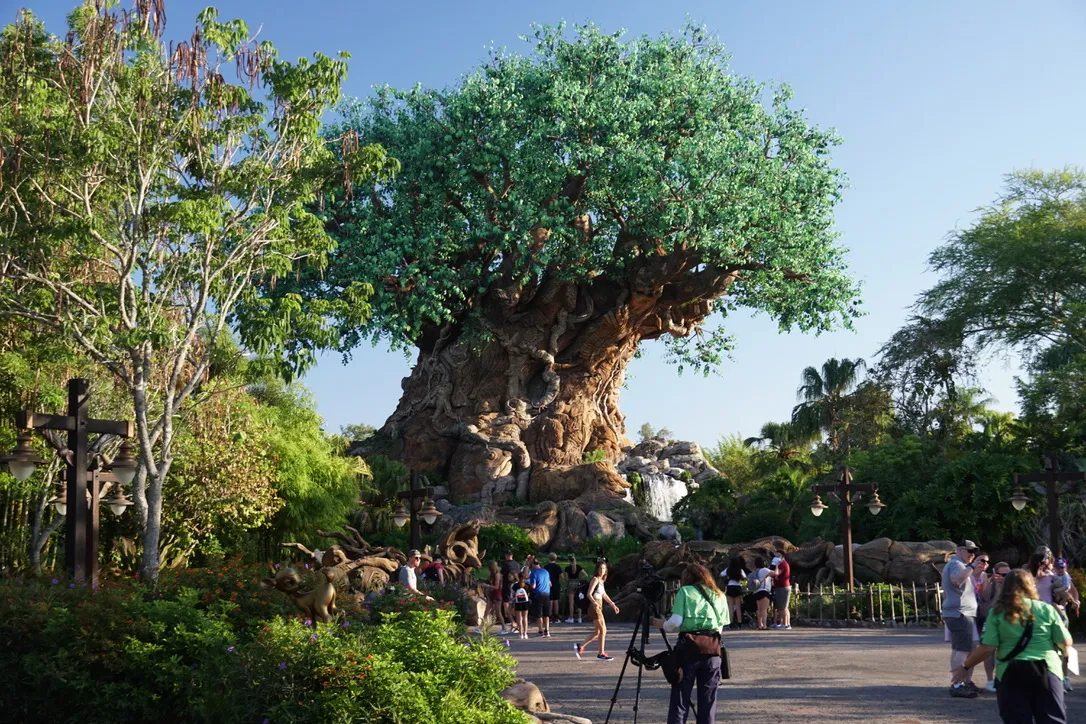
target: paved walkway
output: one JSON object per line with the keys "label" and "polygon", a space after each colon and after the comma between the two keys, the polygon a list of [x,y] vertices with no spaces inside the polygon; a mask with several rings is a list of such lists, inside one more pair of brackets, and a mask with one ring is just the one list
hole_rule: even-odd
{"label": "paved walkway", "polygon": [[[946,687],[949,650],[940,630],[864,630],[795,629],[790,631],[729,631],[724,639],[730,653],[733,678],[721,685],[717,721],[747,724],[865,722],[905,724],[963,724],[1000,722],[993,694],[973,700],[949,698]],[[614,624],[609,627],[608,652],[616,657],[612,662],[597,662],[595,643],[582,662],[574,658],[573,643],[587,637],[590,625],[552,625],[552,639],[510,639],[510,651],[519,661],[519,675],[539,685],[554,710],[587,717],[597,724],[604,722],[632,633],[631,624]],[[638,722],[653,724],[665,722],[670,689],[659,671],[645,671]],[[610,722],[633,722],[632,710],[638,669],[628,666]],[[1074,681],[1081,690],[1068,695],[1068,722],[1086,722],[1086,677]],[[654,630],[648,654],[662,649],[661,637]],[[983,672],[977,679],[983,685]]]}

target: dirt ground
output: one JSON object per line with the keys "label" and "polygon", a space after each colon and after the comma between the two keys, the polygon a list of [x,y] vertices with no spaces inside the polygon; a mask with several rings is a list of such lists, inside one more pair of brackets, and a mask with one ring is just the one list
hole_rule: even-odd
{"label": "dirt ground", "polygon": [[[720,687],[717,721],[750,724],[789,722],[824,724],[839,722],[881,722],[900,724],[961,724],[999,721],[994,694],[983,694],[977,699],[952,699],[947,692],[949,649],[940,631],[910,629],[876,630],[795,629],[790,631],[728,631],[724,641],[730,653],[732,678]],[[604,723],[634,627],[630,624],[610,625],[607,648],[614,661],[597,662],[595,642],[580,662],[574,656],[573,643],[587,638],[589,624],[552,624],[552,639],[510,639],[510,652],[519,660],[518,675],[539,685],[554,710],[586,717],[596,724]],[[665,722],[670,690],[660,671],[644,671],[638,720],[647,724]],[[638,670],[631,664],[626,670],[610,722],[632,722]],[[1086,677],[1072,681],[1080,690],[1067,695],[1068,722],[1086,722]],[[648,651],[649,655],[664,648],[658,632],[653,632]],[[984,685],[983,672],[978,670],[977,685]]]}

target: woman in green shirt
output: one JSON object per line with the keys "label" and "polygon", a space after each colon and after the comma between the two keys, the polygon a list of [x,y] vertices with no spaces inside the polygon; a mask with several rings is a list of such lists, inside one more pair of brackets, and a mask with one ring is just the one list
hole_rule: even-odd
{"label": "woman in green shirt", "polygon": [[980,645],[953,674],[954,683],[962,681],[969,670],[994,653],[996,657],[997,703],[1004,724],[1033,723],[1065,724],[1067,720],[1062,681],[1062,652],[1073,643],[1071,637],[1054,607],[1039,600],[1034,577],[1026,569],[1015,569],[1005,577],[995,603],[987,619]]}
{"label": "woman in green shirt", "polygon": [[695,564],[686,567],[681,578],[682,586],[677,593],[673,604],[671,617],[666,621],[655,619],[651,624],[667,631],[679,631],[682,677],[672,688],[667,724],[684,724],[689,714],[693,687],[697,684],[697,724],[715,724],[716,696],[721,677],[721,656],[700,653],[688,638],[693,633],[715,638],[718,644],[721,632],[730,622],[729,608],[723,593],[718,587],[710,570],[703,565]]}

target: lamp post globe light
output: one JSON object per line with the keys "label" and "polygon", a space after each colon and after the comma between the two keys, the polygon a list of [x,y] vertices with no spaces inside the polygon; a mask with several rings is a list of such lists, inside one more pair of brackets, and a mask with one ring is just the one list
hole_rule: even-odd
{"label": "lamp post globe light", "polygon": [[[67,448],[60,453],[66,464],[63,476],[63,485],[58,495],[49,501],[60,515],[65,517],[65,567],[74,580],[96,581],[98,568],[99,505],[104,502],[115,515],[121,515],[133,503],[124,494],[121,486],[133,483],[138,467],[131,444],[125,439],[113,460],[107,460],[89,451],[89,438],[91,434],[131,437],[134,433],[132,422],[89,418],[89,383],[87,379],[76,378],[68,380],[68,415],[52,415],[23,411],[16,414],[16,427],[20,431],[13,454],[0,458],[0,462],[7,462],[12,474],[20,481],[28,479],[39,465],[45,462],[32,451],[31,430],[50,430],[67,432]],[[102,502],[101,496],[109,486],[115,486],[113,496]]]}
{"label": "lamp post globe light", "polygon": [[1028,483],[1040,494],[1046,497],[1049,534],[1049,546],[1056,558],[1063,557],[1062,538],[1062,525],[1060,515],[1059,498],[1063,495],[1077,491],[1082,482],[1086,479],[1086,473],[1080,471],[1063,469],[1061,453],[1049,451],[1044,458],[1044,473],[1014,474],[1015,492],[1008,500],[1016,511],[1023,511],[1030,501],[1021,484]]}

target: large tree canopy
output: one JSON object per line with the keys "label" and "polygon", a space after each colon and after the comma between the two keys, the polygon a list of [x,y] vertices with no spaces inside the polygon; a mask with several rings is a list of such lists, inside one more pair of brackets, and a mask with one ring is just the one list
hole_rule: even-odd
{"label": "large tree canopy", "polygon": [[843,182],[827,156],[837,137],[811,126],[789,103],[788,88],[770,88],[730,73],[722,46],[692,27],[682,35],[628,40],[588,25],[568,35],[564,28],[537,28],[531,57],[499,53],[451,90],[380,90],[373,99],[349,106],[335,136],[354,130],[363,142],[380,144],[403,164],[400,175],[353,191],[326,207],[328,227],[341,241],[325,274],[302,284],[304,293],[321,298],[360,280],[373,285],[372,315],[365,325],[344,325],[344,344],[348,347],[367,337],[420,348],[419,362],[398,409],[383,430],[385,437],[408,441],[406,455],[420,465],[446,467],[456,446],[433,435],[493,449],[485,474],[456,459],[452,478],[482,479],[509,471],[502,458],[511,455],[520,482],[533,462],[577,464],[586,449],[617,453],[624,424],[616,406],[625,366],[643,340],[667,337],[681,364],[707,371],[731,342],[723,330],[699,333],[715,303],[722,314],[742,306],[766,313],[784,329],[825,330],[856,315],[857,285],[846,275],[843,250],[835,242],[831,215]]}
{"label": "large tree canopy", "polygon": [[[644,339],[670,333],[685,338],[703,321],[708,301],[730,291],[726,308],[745,306],[769,313],[785,328],[822,329],[854,313],[857,286],[845,275],[842,249],[833,243],[831,212],[841,189],[842,175],[829,165],[828,150],[838,141],[833,133],[816,129],[788,105],[790,90],[776,87],[766,107],[767,87],[730,73],[723,47],[693,28],[681,37],[639,38],[626,42],[589,25],[569,39],[562,28],[537,28],[534,57],[494,53],[489,62],[451,90],[380,90],[375,99],[348,107],[344,123],[368,142],[380,143],[402,162],[404,173],[334,209],[331,226],[343,239],[333,279],[373,281],[376,291],[372,323],[363,333],[390,338],[393,344],[415,344],[433,324],[466,321],[488,313],[487,301],[499,302],[512,314],[532,296],[547,276],[584,283],[603,278],[658,300],[637,329]],[[705,349],[719,350],[723,336],[702,339]]]}

